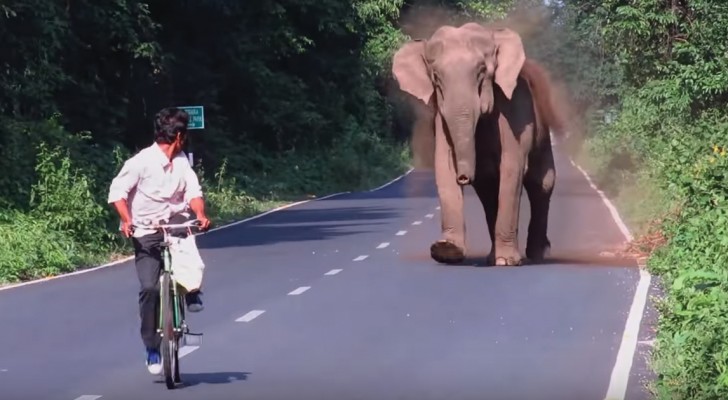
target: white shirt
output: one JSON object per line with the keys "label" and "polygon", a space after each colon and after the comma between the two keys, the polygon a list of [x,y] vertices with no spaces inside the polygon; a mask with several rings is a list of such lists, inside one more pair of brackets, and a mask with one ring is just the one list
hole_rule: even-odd
{"label": "white shirt", "polygon": [[[125,198],[128,203],[133,224],[143,224],[145,219],[149,219],[155,223],[185,210],[189,205],[190,200],[203,195],[198,179],[183,151],[177,154],[171,161],[158,145],[154,143],[127,160],[118,174],[111,183],[108,198],[108,203],[112,203]],[[154,232],[137,228],[134,233],[134,237],[140,237]]]}

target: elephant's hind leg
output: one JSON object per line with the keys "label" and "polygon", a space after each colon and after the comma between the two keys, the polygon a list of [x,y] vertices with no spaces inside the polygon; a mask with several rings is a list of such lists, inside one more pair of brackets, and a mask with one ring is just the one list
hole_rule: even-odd
{"label": "elephant's hind leg", "polygon": [[490,252],[487,258],[487,265],[495,265],[495,227],[497,218],[499,179],[497,175],[492,177],[479,178],[474,185],[474,188],[483,206],[491,242],[491,247]]}
{"label": "elephant's hind leg", "polygon": [[528,232],[526,255],[530,262],[540,262],[548,255],[551,245],[547,235],[549,207],[555,181],[555,168],[553,155],[549,138],[547,142],[543,144],[544,148],[540,150],[534,150],[529,161],[529,168],[524,178],[524,186],[528,196],[531,210],[531,215]]}

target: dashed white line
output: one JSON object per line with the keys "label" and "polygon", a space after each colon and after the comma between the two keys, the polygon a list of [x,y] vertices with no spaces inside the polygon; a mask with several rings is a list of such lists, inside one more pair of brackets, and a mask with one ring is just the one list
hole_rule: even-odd
{"label": "dashed white line", "polygon": [[418,221],[415,221],[411,224],[414,225],[418,225],[422,224],[422,221],[416,220]]}
{"label": "dashed white line", "polygon": [[367,257],[368,259],[368,255],[361,255],[352,260],[355,261],[362,261],[366,259]]}
{"label": "dashed white line", "polygon": [[83,395],[78,397],[74,400],[94,400],[98,399],[102,397],[101,395]]}
{"label": "dashed white line", "polygon": [[434,214],[427,214],[425,217],[429,219],[433,218],[434,216]]}
{"label": "dashed white line", "polygon": [[325,275],[330,276],[335,275],[341,272],[343,270],[341,269],[333,269],[324,274]]}
{"label": "dashed white line", "polygon": [[390,243],[388,242],[384,242],[380,244],[377,247],[377,249],[382,249],[388,247]]}
{"label": "dashed white line", "polygon": [[305,292],[311,288],[308,286],[302,286],[304,287],[300,287],[288,293],[288,295],[299,295]]}
{"label": "dashed white line", "polygon": [[440,210],[441,208],[442,207],[438,206],[437,205],[436,210]]}
{"label": "dashed white line", "polygon": [[181,358],[189,354],[198,349],[199,349],[199,346],[184,346],[179,349],[178,357]]}
{"label": "dashed white line", "polygon": [[[115,266],[132,260],[134,256],[130,256],[109,263],[94,267],[73,272],[19,283],[0,287],[0,291],[9,290],[29,285],[37,284],[43,282],[85,274]],[[344,192],[336,193],[318,198],[291,203],[267,211],[242,220],[241,220],[209,230],[209,233],[219,230],[226,229],[241,224],[290,208],[310,202],[319,201],[350,193]]]}
{"label": "dashed white line", "polygon": [[253,310],[239,318],[234,321],[238,322],[249,322],[256,318],[265,312],[265,310]]}
{"label": "dashed white line", "polygon": [[405,230],[401,230],[396,233],[396,236],[402,236],[406,234],[408,232]]}

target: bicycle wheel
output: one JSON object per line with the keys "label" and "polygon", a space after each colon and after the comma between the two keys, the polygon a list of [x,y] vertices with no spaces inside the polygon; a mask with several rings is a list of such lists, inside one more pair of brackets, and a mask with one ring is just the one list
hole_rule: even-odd
{"label": "bicycle wheel", "polygon": [[170,283],[170,274],[164,273],[162,277],[161,286],[161,305],[160,310],[162,313],[162,336],[161,351],[165,381],[166,385],[168,389],[173,389],[175,385],[173,372],[176,367],[177,362],[176,336],[174,330],[174,314]]}
{"label": "bicycle wheel", "polygon": [[[174,354],[174,382],[177,383],[181,382],[179,367],[179,352],[181,337],[182,339],[184,332],[179,332],[181,333],[175,334],[175,348],[176,350]],[[179,320],[177,326],[181,328],[182,324],[182,321],[184,321],[184,299],[178,295],[177,298],[177,308],[179,312]]]}

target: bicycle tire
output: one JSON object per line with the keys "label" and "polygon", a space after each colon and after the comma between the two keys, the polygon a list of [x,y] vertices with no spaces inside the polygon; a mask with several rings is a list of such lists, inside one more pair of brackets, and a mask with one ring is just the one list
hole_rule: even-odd
{"label": "bicycle tire", "polygon": [[162,334],[161,349],[164,375],[165,379],[165,383],[168,389],[173,389],[175,385],[173,374],[173,364],[176,364],[177,354],[175,343],[174,320],[173,302],[171,296],[170,278],[169,274],[164,273],[162,277],[161,288],[161,305],[160,310],[162,313]]}
{"label": "bicycle tire", "polygon": [[[179,366],[179,351],[181,338],[183,337],[184,333],[182,332],[181,334],[175,335],[175,350],[176,348],[174,359],[174,383],[181,383],[181,380]],[[182,296],[178,296],[177,299],[179,307],[179,326],[181,329],[182,322],[184,319],[184,304],[185,306],[184,300]]]}

